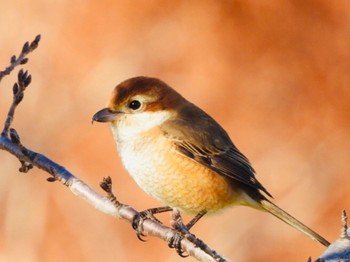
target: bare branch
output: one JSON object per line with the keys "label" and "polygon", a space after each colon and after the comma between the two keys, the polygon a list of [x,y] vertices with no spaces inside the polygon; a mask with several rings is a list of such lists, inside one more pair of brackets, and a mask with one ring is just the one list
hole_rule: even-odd
{"label": "bare branch", "polygon": [[[13,143],[8,137],[2,135],[0,138],[0,148],[10,153],[16,157],[22,162],[29,163],[47,172],[56,180],[67,186],[74,194],[82,198],[100,211],[107,214],[127,221],[131,224],[135,215],[139,213],[136,210],[129,206],[122,204],[116,205],[114,200],[102,195],[98,193],[83,181],[75,176],[62,166],[56,163],[42,154],[37,153],[18,144]],[[150,220],[146,220],[143,225],[144,232],[148,235],[154,236],[162,239],[167,242],[177,233],[175,230]],[[199,248],[194,245],[190,240],[184,239],[181,243],[183,250],[200,261],[228,261],[216,254],[217,253],[210,249],[210,253],[217,255],[215,259]]]}
{"label": "bare branch", "polygon": [[[107,192],[107,197],[100,194],[82,180],[75,176],[65,168],[44,155],[31,150],[25,147],[22,143],[19,135],[15,129],[11,127],[15,114],[15,110],[22,100],[24,96],[24,92],[31,82],[31,76],[28,72],[21,69],[18,73],[18,79],[13,88],[13,99],[5,121],[3,130],[0,136],[0,149],[4,150],[15,156],[21,162],[20,172],[27,172],[34,167],[41,169],[51,175],[47,180],[50,182],[58,181],[69,188],[72,193],[82,198],[100,211],[117,218],[121,218],[132,225],[134,218],[139,212],[127,205],[120,203],[112,192],[112,182],[110,178],[104,179],[100,186]],[[181,240],[181,249],[189,255],[200,261],[227,261],[200,240],[200,247],[193,237]],[[179,232],[156,221],[146,219],[143,224],[143,233],[160,238],[169,243]],[[17,59],[15,55],[11,57],[10,64],[4,71],[0,71],[0,83],[4,76],[10,74],[16,66],[27,63],[26,55],[36,49],[40,40],[40,34],[31,43],[26,42],[23,47],[21,53]]]}

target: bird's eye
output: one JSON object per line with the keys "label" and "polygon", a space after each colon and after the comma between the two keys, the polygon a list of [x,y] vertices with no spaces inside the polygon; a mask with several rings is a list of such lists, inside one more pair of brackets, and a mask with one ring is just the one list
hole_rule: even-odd
{"label": "bird's eye", "polygon": [[129,108],[133,109],[131,110],[136,110],[140,109],[141,105],[142,105],[140,101],[136,100],[132,100],[129,104]]}

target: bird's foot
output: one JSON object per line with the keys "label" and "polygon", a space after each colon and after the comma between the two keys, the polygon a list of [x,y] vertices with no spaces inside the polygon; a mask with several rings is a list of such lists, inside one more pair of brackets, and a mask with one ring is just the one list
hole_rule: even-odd
{"label": "bird's foot", "polygon": [[156,208],[151,208],[140,212],[134,216],[132,223],[132,228],[134,229],[139,240],[144,241],[145,241],[144,237],[146,236],[143,232],[143,224],[145,220],[149,219],[157,223],[158,223],[162,224],[163,223],[154,216],[154,215],[160,213],[161,213],[173,210],[169,207],[158,207]]}
{"label": "bird's foot", "polygon": [[192,220],[186,225],[183,222],[180,212],[176,209],[174,209],[172,215],[172,219],[171,223],[173,228],[177,231],[174,235],[168,242],[168,246],[171,248],[175,248],[176,251],[179,256],[183,257],[187,257],[188,255],[183,253],[184,252],[181,246],[181,241],[185,238],[187,239],[198,247],[201,248],[201,247],[204,243],[188,230],[195,224],[195,222],[199,220],[197,218],[196,221]]}
{"label": "bird's foot", "polygon": [[[203,216],[207,213],[205,210],[202,211],[187,224],[184,224],[180,213],[177,209],[174,209],[172,215],[172,227],[177,231],[172,238],[168,241],[168,246],[175,249],[178,255],[182,257],[186,257],[188,256],[183,250],[181,244],[182,239],[186,239],[191,242],[196,246],[211,256],[215,259],[220,258],[216,251],[212,250],[201,240],[189,231],[192,226]],[[221,261],[220,259],[217,261]]]}
{"label": "bird's foot", "polygon": [[185,237],[185,235],[181,232],[178,231],[174,234],[175,235],[168,240],[168,245],[170,248],[174,248],[179,256],[182,257],[186,257],[189,255],[185,254],[183,253],[185,253],[182,248],[181,243],[181,242]]}
{"label": "bird's foot", "polygon": [[176,228],[176,232],[173,237],[172,236],[168,242],[168,246],[171,248],[175,248],[176,251],[179,256],[184,258],[189,256],[189,255],[185,253],[182,247],[181,243],[183,239],[187,239],[189,241],[194,244],[195,247],[199,248],[209,255],[213,258],[216,260],[214,261],[222,262],[227,261],[221,257],[216,251],[211,249],[200,239],[190,232],[186,224],[185,226],[182,222],[174,221],[173,222],[173,226],[175,230]]}

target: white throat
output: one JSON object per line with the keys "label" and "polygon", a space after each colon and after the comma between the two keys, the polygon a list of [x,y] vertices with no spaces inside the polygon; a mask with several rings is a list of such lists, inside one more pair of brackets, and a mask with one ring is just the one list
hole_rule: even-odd
{"label": "white throat", "polygon": [[171,117],[171,113],[168,111],[158,111],[154,112],[146,111],[148,112],[143,112],[132,114],[125,114],[121,116],[117,121],[112,124],[112,129],[114,137],[117,143],[127,140],[135,138],[139,135],[150,130],[155,127],[159,126]]}

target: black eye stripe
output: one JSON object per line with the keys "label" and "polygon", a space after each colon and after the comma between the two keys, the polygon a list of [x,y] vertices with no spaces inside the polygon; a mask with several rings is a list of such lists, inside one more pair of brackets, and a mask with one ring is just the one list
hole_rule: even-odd
{"label": "black eye stripe", "polygon": [[140,108],[141,106],[141,102],[137,100],[134,100],[129,103],[129,108],[133,109],[131,110],[136,110]]}

